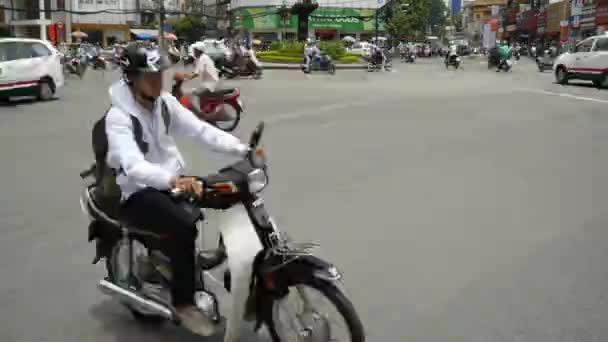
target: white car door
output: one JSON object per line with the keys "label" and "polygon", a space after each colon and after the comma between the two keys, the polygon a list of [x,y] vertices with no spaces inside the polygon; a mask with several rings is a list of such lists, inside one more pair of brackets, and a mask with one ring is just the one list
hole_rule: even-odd
{"label": "white car door", "polygon": [[608,72],[608,37],[604,37],[596,39],[595,44],[589,57],[587,58],[585,67],[589,68],[589,69],[598,74]]}
{"label": "white car door", "polygon": [[583,41],[576,46],[576,50],[568,60],[571,65],[567,65],[568,70],[575,73],[585,74],[589,72],[589,60],[594,43],[595,39],[590,38]]}

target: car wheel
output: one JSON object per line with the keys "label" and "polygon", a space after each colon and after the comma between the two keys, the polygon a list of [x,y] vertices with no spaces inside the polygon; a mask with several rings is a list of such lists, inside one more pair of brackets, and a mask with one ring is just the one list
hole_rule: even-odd
{"label": "car wheel", "polygon": [[38,99],[42,101],[47,101],[51,100],[54,94],[55,88],[53,80],[47,77],[42,79],[38,87]]}
{"label": "car wheel", "polygon": [[593,84],[599,89],[603,88],[602,87],[606,86],[606,82],[608,78],[606,74],[603,74],[599,79],[593,80]]}
{"label": "car wheel", "polygon": [[566,85],[568,82],[568,74],[566,70],[563,66],[561,66],[557,68],[556,73],[556,82],[562,85]]}

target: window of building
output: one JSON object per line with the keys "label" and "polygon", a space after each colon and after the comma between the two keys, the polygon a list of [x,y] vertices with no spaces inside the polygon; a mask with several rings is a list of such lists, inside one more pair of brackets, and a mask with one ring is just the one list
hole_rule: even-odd
{"label": "window of building", "polygon": [[65,8],[65,0],[57,0],[57,9],[60,10],[64,10]]}

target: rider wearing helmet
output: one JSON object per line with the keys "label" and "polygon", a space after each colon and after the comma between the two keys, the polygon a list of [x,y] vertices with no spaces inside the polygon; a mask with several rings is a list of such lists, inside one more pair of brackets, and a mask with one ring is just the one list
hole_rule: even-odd
{"label": "rider wearing helmet", "polygon": [[190,80],[199,77],[201,82],[199,86],[189,90],[190,91],[185,91],[185,95],[187,95],[194,108],[200,108],[200,104],[199,101],[200,97],[209,97],[214,96],[214,93],[218,85],[220,79],[219,74],[214,62],[209,55],[205,53],[205,47],[203,42],[198,42],[192,45],[195,58],[195,69],[193,73],[191,73],[185,77],[186,80]]}
{"label": "rider wearing helmet", "polygon": [[498,72],[499,72],[502,65],[507,62],[507,60],[511,58],[511,48],[506,40],[503,40],[498,48],[499,65],[498,63],[497,73]]}
{"label": "rider wearing helmet", "polygon": [[[124,51],[119,61],[124,77],[110,87],[111,107],[106,114],[105,121],[108,145],[107,164],[117,172],[116,182],[122,191],[121,218],[134,227],[163,235],[170,235],[164,252],[170,257],[173,277],[171,289],[172,303],[182,324],[198,334],[207,336],[213,332],[213,323],[195,306],[195,241],[197,230],[192,213],[183,204],[171,197],[169,191],[175,189],[192,193],[196,196],[203,196],[203,187],[195,178],[186,176],[184,160],[176,145],[174,137],[187,135],[203,146],[213,150],[243,157],[249,148],[233,136],[197,118],[168,93],[162,91],[163,70],[169,66],[157,50],[150,50],[133,42]],[[135,125],[140,126],[141,138],[137,142]]]}
{"label": "rider wearing helmet", "polygon": [[320,56],[320,51],[316,45],[316,43],[312,38],[308,38],[305,46],[304,51],[305,66],[308,71],[312,62],[315,57]]}

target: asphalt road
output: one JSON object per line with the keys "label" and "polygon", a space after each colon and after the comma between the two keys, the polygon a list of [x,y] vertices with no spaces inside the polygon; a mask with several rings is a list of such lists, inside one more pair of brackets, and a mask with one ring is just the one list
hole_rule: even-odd
{"label": "asphalt road", "polygon": [[[565,86],[554,85],[551,73],[539,74],[528,60],[522,60],[510,74],[489,72],[479,59],[468,59],[463,70],[446,71],[440,61],[419,60],[418,65],[395,64],[395,72],[339,71],[334,77],[321,74],[307,76],[295,71],[268,71],[262,81],[238,80],[248,111],[236,135],[245,138],[260,119],[269,123],[265,138],[272,179],[266,195],[277,223],[298,240],[313,240],[322,243],[320,255],[336,263],[345,274],[346,285],[367,329],[368,341],[491,342],[596,342],[608,337],[608,228],[608,181],[608,92],[584,85]],[[139,326],[121,306],[96,290],[96,282],[105,275],[103,265],[90,265],[95,246],[86,243],[86,225],[77,205],[81,184],[78,174],[92,159],[89,128],[108,106],[107,86],[117,75],[91,72],[83,80],[71,79],[59,100],[46,103],[24,103],[0,109],[0,342],[90,342],[221,341],[217,338],[202,339],[169,325],[157,328]],[[205,175],[223,164],[225,158],[201,152],[186,141],[182,146],[193,173]],[[247,333],[243,341],[266,341]]]}

